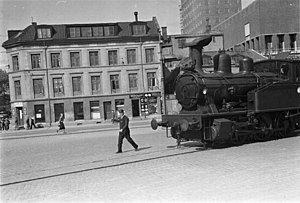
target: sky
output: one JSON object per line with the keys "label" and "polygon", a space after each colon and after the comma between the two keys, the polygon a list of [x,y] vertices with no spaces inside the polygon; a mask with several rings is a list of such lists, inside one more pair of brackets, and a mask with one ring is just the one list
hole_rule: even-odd
{"label": "sky", "polygon": [[[179,9],[181,0],[0,0],[0,69],[7,64],[5,50],[2,46],[2,43],[7,40],[7,30],[22,30],[31,24],[32,20],[38,24],[61,24],[84,23],[101,23],[134,21],[134,11],[138,11],[138,19],[142,21],[150,21],[154,15],[157,19],[160,27],[166,26],[168,30],[168,34],[180,34],[180,16]],[[242,7],[245,7],[255,0],[242,0]]]}

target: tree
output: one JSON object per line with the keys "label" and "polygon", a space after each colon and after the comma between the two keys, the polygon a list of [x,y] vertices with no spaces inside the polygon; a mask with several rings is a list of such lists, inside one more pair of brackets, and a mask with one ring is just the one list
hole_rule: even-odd
{"label": "tree", "polygon": [[0,95],[2,95],[6,93],[7,93],[7,92],[9,88],[9,82],[8,75],[5,70],[0,69]]}
{"label": "tree", "polygon": [[10,114],[10,103],[9,86],[9,81],[7,72],[1,69],[0,70],[0,112],[2,112]]}

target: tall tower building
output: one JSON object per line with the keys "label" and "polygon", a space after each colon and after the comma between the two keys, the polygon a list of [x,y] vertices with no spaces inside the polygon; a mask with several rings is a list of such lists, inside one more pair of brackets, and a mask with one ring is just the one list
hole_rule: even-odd
{"label": "tall tower building", "polygon": [[241,0],[181,0],[180,16],[181,30],[181,34],[189,34],[204,33],[206,29],[207,21],[205,20],[209,19],[209,23],[212,27],[218,24],[223,21],[237,12],[241,10]]}

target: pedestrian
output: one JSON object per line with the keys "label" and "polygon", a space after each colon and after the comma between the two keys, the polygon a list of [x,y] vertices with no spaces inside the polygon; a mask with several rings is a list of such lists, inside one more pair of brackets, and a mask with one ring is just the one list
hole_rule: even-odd
{"label": "pedestrian", "polygon": [[124,110],[122,109],[119,110],[120,116],[118,119],[114,119],[114,121],[121,123],[118,125],[120,126],[118,140],[118,151],[115,153],[122,153],[122,149],[123,139],[126,138],[129,143],[134,147],[137,152],[138,150],[138,146],[133,140],[130,136],[129,122],[129,118],[124,114]]}
{"label": "pedestrian", "polygon": [[1,123],[3,132],[5,129],[5,118],[2,118]]}
{"label": "pedestrian", "polygon": [[58,123],[58,125],[59,129],[57,130],[57,134],[59,130],[64,130],[63,131],[64,135],[66,132],[65,132],[64,117],[63,113],[61,113],[60,116]]}
{"label": "pedestrian", "polygon": [[15,118],[15,130],[19,129],[18,128],[18,120],[16,116]]}
{"label": "pedestrian", "polygon": [[8,118],[6,118],[4,122],[5,130],[8,131],[9,129],[10,122]]}
{"label": "pedestrian", "polygon": [[26,123],[26,127],[28,131],[30,129],[30,125],[29,116],[27,116]]}
{"label": "pedestrian", "polygon": [[34,117],[31,117],[31,122],[30,129],[32,129],[32,125],[35,129],[36,127]]}
{"label": "pedestrian", "polygon": [[116,118],[114,110],[110,111],[112,112],[112,119],[111,120],[113,124],[114,122],[114,121]]}

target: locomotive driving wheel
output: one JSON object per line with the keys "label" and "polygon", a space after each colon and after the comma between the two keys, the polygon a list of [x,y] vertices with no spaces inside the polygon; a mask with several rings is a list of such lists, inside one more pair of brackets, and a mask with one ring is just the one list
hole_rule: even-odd
{"label": "locomotive driving wheel", "polygon": [[280,112],[276,115],[275,122],[275,129],[277,129],[276,134],[278,138],[281,138],[286,137],[290,128],[290,124],[288,119],[286,119],[285,114],[284,112]]}
{"label": "locomotive driving wheel", "polygon": [[248,137],[247,134],[243,133],[241,133],[235,132],[234,134],[233,132],[230,138],[230,141],[232,145],[237,146],[242,145],[246,142]]}
{"label": "locomotive driving wheel", "polygon": [[258,114],[256,118],[256,127],[262,131],[254,135],[254,140],[257,141],[266,141],[270,139],[272,135],[272,120],[269,114]]}

